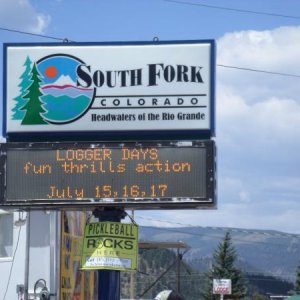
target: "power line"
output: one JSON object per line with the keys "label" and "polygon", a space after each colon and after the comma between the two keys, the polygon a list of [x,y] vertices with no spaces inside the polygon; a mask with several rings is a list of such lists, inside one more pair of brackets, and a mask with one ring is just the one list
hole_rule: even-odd
{"label": "power line", "polygon": [[[288,281],[284,279],[278,278],[248,278],[246,272],[246,277],[250,283],[251,284],[252,282],[252,285],[256,283],[254,282],[272,282],[276,283],[280,282],[283,283],[292,284],[292,281]],[[206,276],[202,275],[180,275],[181,281],[182,282],[191,282],[191,279],[195,280],[196,278],[200,282],[204,279],[200,279]],[[134,281],[134,284],[139,285],[147,283],[147,281],[142,279],[140,280]],[[175,275],[165,275],[164,277],[170,279],[168,280],[176,281]],[[156,277],[154,276],[153,276],[154,278]],[[266,275],[261,275],[264,276]]]}
{"label": "power line", "polygon": [[[255,69],[237,66],[233,66],[220,64],[217,64],[218,67],[230,68],[233,69],[247,71],[262,73],[266,74],[283,76],[290,77],[300,78],[300,75],[287,73],[270,71],[265,70]],[[29,32],[12,29],[1,27],[0,26],[0,30],[5,31],[16,33],[29,35],[34,36],[42,37],[44,38],[57,40],[65,42],[75,42],[75,41],[67,39],[68,38],[60,38],[52,36],[45,35],[32,33]],[[164,0],[167,1],[172,1],[170,0]]]}
{"label": "power line", "polygon": [[[288,281],[285,278],[277,277],[276,274],[261,273],[257,273],[245,271],[244,270],[243,274],[250,277],[251,276],[250,280],[255,281],[274,281],[279,282],[277,281],[286,282]],[[179,276],[182,278],[193,278],[205,277],[205,272],[201,272],[193,271],[192,273],[188,273],[182,274]],[[156,279],[158,275],[159,277],[159,273],[155,272],[155,273],[144,275],[148,278],[152,277]],[[171,273],[165,276],[165,277],[169,277],[171,279],[176,278],[178,274],[175,274],[171,272]],[[139,282],[141,283],[146,281],[142,279],[139,280],[135,282]],[[273,277],[274,278],[269,278],[269,277]]]}
{"label": "power line", "polygon": [[170,2],[180,4],[190,5],[195,6],[199,6],[208,8],[215,9],[230,11],[242,13],[246,13],[260,15],[264,15],[273,17],[277,17],[295,19],[300,19],[300,16],[285,15],[281,14],[265,12],[249,10],[240,9],[227,7],[221,6],[210,5],[203,3],[187,2],[176,0],[163,0],[166,2]]}
{"label": "power line", "polygon": [[249,68],[234,66],[219,64],[216,65],[219,67],[221,67],[234,69],[247,71],[263,73],[274,75],[286,76],[291,77],[295,77],[300,78],[300,75],[287,73],[277,72],[262,70]]}
{"label": "power line", "polygon": [[5,291],[3,298],[3,300],[7,299],[6,298],[6,297],[10,283],[12,274],[12,272],[15,260],[17,250],[18,250],[19,243],[20,239],[20,235],[22,227],[20,227],[18,233],[17,240],[15,248],[13,255],[10,269],[8,277],[8,279]]}
{"label": "power line", "polygon": [[[285,282],[290,282],[294,280],[294,277],[291,277],[290,274],[286,273],[282,273],[281,276],[284,275],[288,275],[289,279],[281,277],[280,278],[278,274],[272,273],[268,273],[258,272],[252,271],[242,270],[243,274],[251,280],[249,281],[271,281],[278,282],[278,281]],[[198,271],[194,269],[191,269],[190,272],[185,271],[183,275],[182,272],[180,276],[182,278],[201,278],[206,277],[206,272],[208,271]],[[157,276],[159,276],[158,270],[155,270],[155,271],[151,273],[143,274],[142,275],[148,278],[157,278]],[[172,279],[178,275],[175,274],[171,272],[175,270],[171,269],[169,274],[166,274],[166,277]],[[141,278],[136,280],[136,283],[141,283],[145,282],[145,280]],[[190,265],[189,264],[188,260],[186,263],[191,267],[194,267]]]}
{"label": "power line", "polygon": [[29,32],[13,29],[8,28],[0,27],[0,30],[5,31],[16,33],[28,35],[34,36],[41,37],[49,39],[64,41],[68,41],[73,42],[65,38],[60,38],[52,36],[45,35],[41,34],[37,34]]}

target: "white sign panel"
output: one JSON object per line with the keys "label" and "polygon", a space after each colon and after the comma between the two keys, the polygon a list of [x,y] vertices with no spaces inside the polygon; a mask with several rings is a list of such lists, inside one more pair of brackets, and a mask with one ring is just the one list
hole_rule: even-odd
{"label": "white sign panel", "polygon": [[231,294],[231,279],[213,279],[213,294],[215,294],[226,295]]}
{"label": "white sign panel", "polygon": [[209,132],[213,136],[214,124],[214,45],[213,41],[191,41],[193,42],[102,44],[5,44],[5,72],[6,80],[4,96],[6,107],[6,121],[4,125],[7,135],[18,133],[87,132],[102,133],[118,132],[181,131]]}

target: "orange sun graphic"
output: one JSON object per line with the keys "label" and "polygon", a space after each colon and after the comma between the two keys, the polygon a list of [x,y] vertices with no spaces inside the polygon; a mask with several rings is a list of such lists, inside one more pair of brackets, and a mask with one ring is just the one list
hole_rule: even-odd
{"label": "orange sun graphic", "polygon": [[53,66],[48,66],[50,67],[47,67],[45,71],[45,75],[49,78],[54,78],[58,73],[58,72],[57,68]]}

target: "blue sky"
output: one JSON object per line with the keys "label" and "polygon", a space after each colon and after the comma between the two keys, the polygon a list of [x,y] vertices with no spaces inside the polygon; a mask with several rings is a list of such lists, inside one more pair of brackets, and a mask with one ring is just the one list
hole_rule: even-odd
{"label": "blue sky", "polygon": [[[259,0],[251,1],[229,0],[168,0],[109,0],[105,1],[93,0],[82,1],[76,0],[0,0],[0,27],[75,41],[103,42],[116,41],[150,41],[155,37],[163,40],[215,39],[217,44],[216,113],[216,141],[218,149],[218,210],[158,211],[137,211],[135,215],[138,223],[159,226],[174,226],[178,224],[201,226],[217,226],[259,229],[271,229],[299,233],[300,191],[300,129],[300,2],[293,0]],[[0,42],[54,42],[58,40],[0,30]],[[284,76],[226,68],[219,65],[233,66],[281,73],[294,74],[299,76]],[[289,16],[291,17],[264,15],[257,12]],[[204,5],[234,9],[234,10],[212,8]],[[4,67],[1,54],[0,67]],[[253,11],[247,13],[235,10]],[[0,77],[2,85],[2,71]]]}

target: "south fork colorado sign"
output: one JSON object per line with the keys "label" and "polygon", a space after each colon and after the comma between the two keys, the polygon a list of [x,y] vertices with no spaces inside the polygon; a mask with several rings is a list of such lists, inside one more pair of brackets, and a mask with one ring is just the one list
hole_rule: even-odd
{"label": "south fork colorado sign", "polygon": [[76,44],[6,44],[4,50],[6,83],[4,85],[4,93],[6,117],[4,136],[28,133],[46,134],[52,132],[67,133],[76,132],[127,133],[132,134],[158,132],[179,133],[192,132],[196,138],[204,133],[208,136],[214,135],[214,83],[215,53],[213,41],[190,41],[186,42],[167,42],[96,44],[92,43]]}

